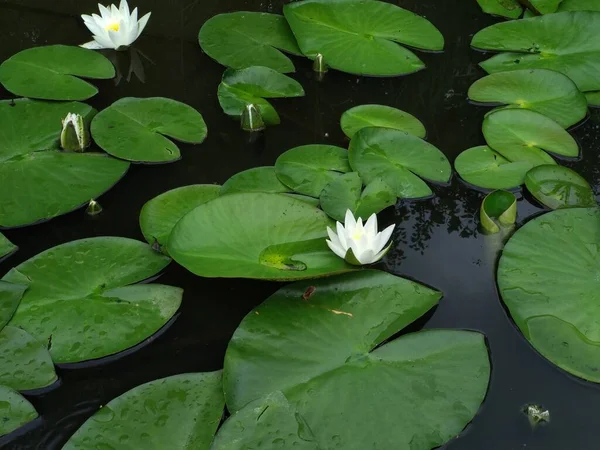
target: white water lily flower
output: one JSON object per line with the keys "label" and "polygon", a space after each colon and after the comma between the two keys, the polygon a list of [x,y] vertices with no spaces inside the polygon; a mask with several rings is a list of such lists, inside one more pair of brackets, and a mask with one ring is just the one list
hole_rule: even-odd
{"label": "white water lily flower", "polygon": [[62,121],[62,129],[60,138],[62,150],[70,151],[83,152],[90,144],[90,140],[89,135],[84,123],[83,117],[78,114],[68,113],[66,117]]}
{"label": "white water lily flower", "polygon": [[329,247],[335,254],[344,259],[349,263],[355,265],[362,265],[375,263],[381,259],[389,250],[392,244],[386,245],[390,239],[396,225],[392,225],[381,232],[378,232],[377,216],[374,214],[369,218],[364,226],[360,217],[357,222],[350,210],[347,210],[345,218],[345,224],[337,223],[337,235],[331,228],[327,228],[328,234],[330,239],[326,241]]}
{"label": "white water lily flower", "polygon": [[98,4],[99,10],[101,15],[94,14],[81,16],[86,26],[93,34],[94,40],[80,46],[89,49],[110,49],[123,50],[130,46],[141,34],[147,24],[151,14],[150,12],[144,16],[138,21],[138,11],[136,7],[130,14],[130,12],[127,0],[121,0],[119,9],[114,4],[109,7]]}

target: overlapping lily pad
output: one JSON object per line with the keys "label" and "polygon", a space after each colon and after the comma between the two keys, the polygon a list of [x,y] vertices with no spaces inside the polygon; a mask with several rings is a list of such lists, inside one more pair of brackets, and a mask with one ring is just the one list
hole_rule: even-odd
{"label": "overlapping lily pad", "polygon": [[51,103],[27,100],[0,101],[0,227],[14,227],[28,225],[64,214],[80,207],[91,199],[96,198],[112,187],[127,171],[129,164],[98,153],[73,153],[59,151],[59,138],[61,130],[61,120],[70,112],[88,116],[93,113],[92,107],[81,103]]}
{"label": "overlapping lily pad", "polygon": [[9,283],[0,280],[0,330],[2,330],[12,317],[18,306],[24,293],[27,289],[27,285]]}
{"label": "overlapping lily pad", "polygon": [[393,76],[411,73],[424,68],[424,63],[412,52],[398,44],[407,45],[414,48],[438,51],[444,48],[444,38],[434,25],[422,17],[392,4],[377,1],[355,0],[328,1],[324,0],[307,0],[290,3],[284,6],[284,14],[304,55],[314,60],[318,54],[323,55],[325,62],[332,68],[354,74],[378,76]]}
{"label": "overlapping lily pad", "polygon": [[508,227],[515,224],[517,215],[517,209],[516,198],[514,194],[510,192],[502,190],[496,190],[486,196],[483,201],[480,210],[480,218],[483,229],[488,233],[492,234],[500,232],[500,227]]}
{"label": "overlapping lily pad", "polygon": [[478,3],[483,11],[488,14],[495,15],[512,19],[516,19],[520,17],[523,12],[523,9],[520,3],[516,0],[477,0]]}
{"label": "overlapping lily pad", "polygon": [[13,253],[18,250],[18,247],[11,242],[1,233],[0,234],[0,261]]}
{"label": "overlapping lily pad", "polygon": [[363,128],[372,127],[381,127],[397,129],[419,137],[424,138],[426,134],[425,128],[421,121],[412,115],[398,109],[383,105],[361,105],[345,111],[341,118],[341,127],[344,133],[347,137],[352,138],[356,132]]}
{"label": "overlapping lily pad", "polygon": [[328,145],[306,145],[291,149],[280,155],[275,164],[276,175],[281,182],[297,193],[318,198],[325,187],[339,176],[352,170],[348,161],[348,151],[340,147]]}
{"label": "overlapping lily pad", "polygon": [[114,237],[100,237],[70,242],[43,252],[19,265],[3,277],[3,281],[24,285],[28,287],[9,325],[22,328],[39,341],[47,343],[54,363],[72,363],[99,358],[120,352],[140,343],[154,334],[174,316],[181,302],[182,290],[174,287],[155,284],[133,284],[152,277],[169,264],[170,259],[153,250],[146,244],[130,239]]}
{"label": "overlapping lily pad", "polygon": [[207,127],[201,115],[193,108],[183,103],[170,99],[157,97],[155,98],[122,98],[101,112],[94,118],[91,128],[93,138],[98,145],[108,153],[119,158],[134,162],[160,163],[176,161],[181,157],[179,148],[167,136],[183,143],[201,144],[207,136]]}
{"label": "overlapping lily pad", "polygon": [[253,66],[265,66],[282,73],[294,72],[294,66],[290,59],[278,50],[297,55],[302,55],[295,39],[284,17],[274,14],[251,12],[233,12],[235,13],[220,14],[209,19],[202,27],[199,34],[199,41],[202,48],[209,56],[224,65],[236,69],[241,69]]}
{"label": "overlapping lily pad", "polygon": [[364,190],[361,178],[356,172],[351,172],[338,177],[326,186],[321,194],[320,201],[321,207],[329,216],[343,224],[346,212],[349,208],[353,213],[354,217],[361,217],[364,221],[373,214],[375,214],[396,203],[396,195],[390,187],[380,179],[376,179],[367,185]]}
{"label": "overlapping lily pad", "polygon": [[505,246],[498,268],[498,283],[502,297],[517,325],[524,335],[539,352],[553,363],[570,373],[593,382],[600,382],[600,325],[597,319],[600,315],[597,282],[600,259],[600,210],[596,208],[573,208],[550,212],[531,221],[517,231]]}
{"label": "overlapping lily pad", "polygon": [[600,0],[563,0],[560,4],[558,8],[558,12],[567,11],[600,11]]}
{"label": "overlapping lily pad", "polygon": [[8,434],[29,423],[37,418],[38,414],[34,407],[23,397],[16,391],[6,386],[0,385],[0,437]]}
{"label": "overlapping lily pad", "polygon": [[557,123],[545,116],[536,112],[523,109],[504,109],[488,115],[484,120],[482,130],[488,146],[511,162],[524,161],[528,162],[535,166],[545,164],[556,164],[554,160],[547,152],[567,157],[577,157],[579,153],[579,147],[574,138]]}
{"label": "overlapping lily pad", "polygon": [[227,69],[224,74],[218,89],[219,103],[226,114],[235,117],[240,117],[243,111],[248,105],[253,104],[259,111],[266,125],[275,125],[280,123],[280,118],[276,110],[265,98],[273,98],[296,97],[304,96],[304,91],[302,87],[297,81],[270,68],[256,66],[239,70]]}
{"label": "overlapping lily pad", "polygon": [[[477,333],[451,330],[432,330],[407,335],[384,345],[379,345],[422,315],[437,303],[442,294],[414,282],[377,271],[363,271],[323,280],[301,282],[282,288],[245,318],[231,340],[225,358],[224,389],[228,409],[234,413],[216,438],[214,450],[253,448],[269,448],[268,433],[275,428],[282,431],[281,439],[291,444],[301,438],[300,448],[315,449],[336,447],[350,450],[371,448],[427,450],[441,445],[461,432],[477,411],[486,393],[490,368],[483,336]],[[274,412],[264,410],[267,405],[274,405]],[[258,408],[266,413],[260,416],[255,413]],[[262,447],[258,442],[259,435],[264,438]],[[234,436],[240,438],[236,445],[232,443]],[[377,414],[384,407],[386,414]]]}
{"label": "overlapping lily pad", "polygon": [[359,173],[366,186],[379,178],[390,187],[398,198],[419,198],[426,197],[432,194],[431,189],[421,178],[436,182],[448,182],[451,176],[451,169],[450,164],[444,154],[434,146],[417,137],[398,130],[372,127],[363,129],[356,133],[350,143],[349,156],[350,166]]}
{"label": "overlapping lily pad", "polygon": [[176,450],[208,450],[223,413],[222,372],[194,373],[177,375],[143,384],[112,400],[87,421],[82,426],[67,442],[62,450],[80,450],[84,448],[150,448]]}
{"label": "overlapping lily pad", "polygon": [[52,359],[47,349],[49,343],[38,341],[25,331],[19,328],[11,326],[6,326],[0,332],[0,384],[20,391],[37,389],[46,387],[54,383],[57,379]]}
{"label": "overlapping lily pad", "polygon": [[496,24],[482,30],[473,37],[472,46],[484,50],[496,50],[504,52],[485,61],[480,65],[489,73],[526,69],[550,69],[563,73],[573,80],[581,91],[589,91],[600,90],[600,78],[597,74],[600,63],[600,42],[597,38],[597,31],[600,27],[600,12],[576,11],[551,14],[542,16]]}
{"label": "overlapping lily pad", "polygon": [[526,173],[534,166],[530,161],[520,161],[512,162],[507,159],[487,146],[479,146],[463,151],[456,159],[454,164],[456,170],[463,180],[476,186],[488,189],[507,189],[519,186],[524,183]]}
{"label": "overlapping lily pad", "polygon": [[168,242],[169,253],[179,263],[195,274],[205,277],[233,277],[284,280],[309,278],[354,270],[329,250],[325,241],[327,236],[326,227],[333,225],[325,213],[303,201],[285,195],[264,193],[238,193],[223,196],[197,207],[177,223]]}
{"label": "overlapping lily pad", "polygon": [[471,86],[468,93],[469,98],[474,101],[490,104],[507,105],[512,108],[522,108],[538,112],[554,120],[565,128],[577,123],[587,116],[587,100],[574,83],[566,76],[559,72],[543,69],[531,69],[496,73],[480,79]]}
{"label": "overlapping lily pad", "polygon": [[585,95],[589,106],[592,107],[600,107],[600,91],[596,91],[594,92],[586,92]]}
{"label": "overlapping lily pad", "polygon": [[525,178],[525,184],[530,193],[541,203],[549,208],[554,209],[577,207],[589,207],[596,206],[596,200],[593,192],[588,182],[580,175],[576,172],[564,166],[550,165],[542,165],[534,168],[528,172]]}
{"label": "overlapping lily pad", "polygon": [[549,14],[554,13],[557,11],[562,0],[530,0],[531,5],[541,14]]}
{"label": "overlapping lily pad", "polygon": [[98,79],[109,79],[115,77],[115,70],[111,62],[100,53],[81,48],[61,45],[35,47],[23,50],[5,61],[0,66],[0,82],[7,90],[16,95],[26,97],[50,100],[85,100],[98,93],[98,89],[90,83],[79,78]]}
{"label": "overlapping lily pad", "polygon": [[217,185],[191,185],[174,189],[166,192],[154,198],[146,203],[143,207],[140,213],[140,227],[145,239],[152,245],[158,244],[166,254],[167,251],[165,247],[173,228],[180,219],[199,205],[212,200],[220,195],[221,186]]}

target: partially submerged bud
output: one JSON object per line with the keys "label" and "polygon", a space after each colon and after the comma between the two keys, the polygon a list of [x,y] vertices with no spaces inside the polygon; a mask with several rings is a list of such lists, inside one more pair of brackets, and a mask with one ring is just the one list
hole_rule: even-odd
{"label": "partially submerged bud", "polygon": [[550,420],[550,414],[549,410],[545,410],[542,406],[538,405],[527,405],[524,410],[524,411],[528,417],[531,426],[535,427],[541,423],[548,423]]}
{"label": "partially submerged bud", "polygon": [[90,201],[86,210],[86,214],[87,214],[91,216],[95,216],[101,213],[103,209],[102,207],[96,200],[92,199]]}
{"label": "partially submerged bud", "polygon": [[254,104],[248,104],[242,113],[241,118],[241,128],[245,131],[259,131],[265,129],[265,125],[259,110]]}
{"label": "partially submerged bud", "polygon": [[320,54],[317,54],[313,64],[313,70],[318,73],[325,73],[328,71],[328,67],[325,61],[324,60],[323,55],[319,53]]}
{"label": "partially submerged bud", "polygon": [[61,143],[61,148],[66,151],[83,152],[90,144],[89,134],[85,126],[82,115],[69,113],[62,122]]}

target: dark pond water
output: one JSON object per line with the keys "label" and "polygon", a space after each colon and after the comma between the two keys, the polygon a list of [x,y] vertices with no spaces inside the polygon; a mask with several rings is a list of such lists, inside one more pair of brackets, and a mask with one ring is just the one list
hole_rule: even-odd
{"label": "dark pond water", "polygon": [[[296,78],[308,92],[305,98],[275,101],[283,122],[252,142],[220,109],[215,95],[223,68],[202,53],[196,41],[201,24],[217,13],[239,10],[280,12],[283,0],[136,0],[141,10],[154,12],[148,27],[135,46],[140,52],[133,56],[134,70],[130,75],[131,54],[119,54],[120,82],[99,82],[101,94],[90,101],[99,110],[124,96],[163,96],[186,102],[201,111],[209,127],[209,139],[200,146],[182,146],[183,160],[166,166],[134,166],[123,180],[100,200],[105,212],[93,219],[78,211],[34,227],[5,232],[6,236],[21,247],[19,252],[0,265],[0,276],[15,265],[50,247],[84,237],[114,235],[142,239],[138,224],[138,214],[144,202],[169,189],[194,183],[222,183],[230,176],[247,168],[273,164],[279,154],[295,146],[314,143],[348,144],[339,127],[339,117],[347,108],[364,103],[388,104],[416,115],[426,125],[429,140],[453,160],[462,150],[483,143],[480,127],[486,109],[468,104],[465,93],[472,82],[484,75],[476,64],[483,56],[468,48],[472,34],[496,20],[481,13],[475,0],[409,0],[393,2],[427,17],[446,35],[446,51],[442,54],[422,54],[427,70],[407,77],[391,79],[361,78],[331,71],[322,82],[316,80],[308,61],[296,57]],[[482,235],[477,228],[481,193],[468,188],[455,175],[450,186],[436,188],[436,197],[423,202],[401,202],[381,216],[383,221],[398,223],[394,248],[381,267],[389,272],[418,280],[445,292],[439,307],[417,326],[480,330],[487,336],[493,367],[490,389],[484,405],[467,430],[444,447],[450,450],[588,450],[599,448],[598,409],[600,405],[600,388],[572,377],[553,367],[532,349],[508,317],[496,290],[495,269],[502,238]],[[59,368],[60,384],[47,392],[28,396],[42,417],[23,433],[0,441],[0,448],[58,450],[74,431],[103,404],[130,389],[147,381],[179,373],[221,369],[227,343],[243,316],[277,289],[278,284],[241,280],[201,279],[172,263],[160,281],[185,288],[183,308],[173,324],[148,345],[124,357],[99,364]],[[77,44],[90,40],[78,14],[96,11],[96,0],[0,0],[0,61],[27,47],[50,44]],[[600,114],[595,113],[574,132],[583,149],[583,160],[567,163],[598,189],[600,185]],[[528,402],[541,404],[551,411],[551,423],[533,430],[521,410]],[[519,200],[519,224],[543,211],[526,197]],[[0,90],[0,98],[9,98],[9,93]]]}

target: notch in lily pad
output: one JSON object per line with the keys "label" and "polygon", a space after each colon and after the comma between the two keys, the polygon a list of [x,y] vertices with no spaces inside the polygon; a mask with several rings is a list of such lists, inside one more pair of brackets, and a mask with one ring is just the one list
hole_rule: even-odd
{"label": "notch in lily pad", "polygon": [[485,232],[489,234],[494,234],[500,232],[501,228],[511,227],[515,224],[517,216],[517,199],[513,193],[503,190],[496,190],[487,195],[483,201],[480,210],[480,216],[481,224]]}

